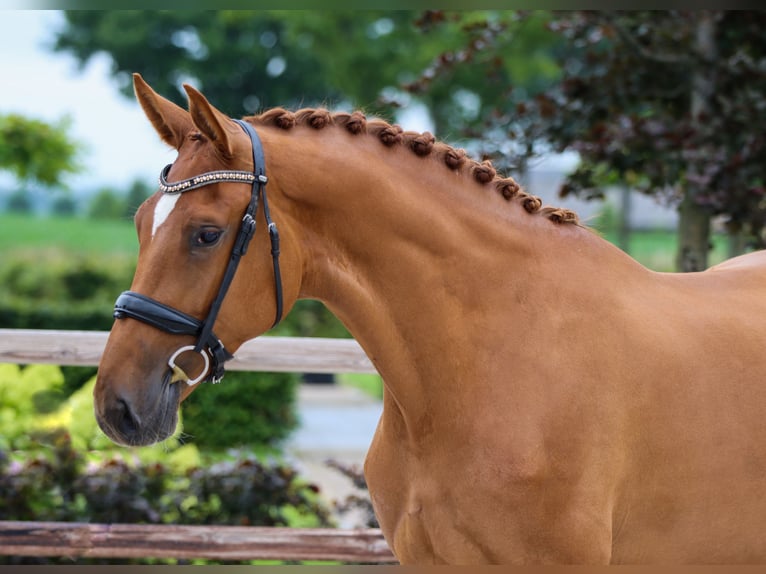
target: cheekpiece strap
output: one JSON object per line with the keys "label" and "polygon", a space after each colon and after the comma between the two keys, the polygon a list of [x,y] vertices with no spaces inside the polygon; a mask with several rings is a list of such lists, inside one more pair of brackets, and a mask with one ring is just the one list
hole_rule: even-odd
{"label": "cheekpiece strap", "polygon": [[256,180],[256,176],[253,172],[230,170],[224,170],[207,172],[197,176],[176,182],[168,182],[167,176],[173,164],[168,164],[162,171],[159,178],[159,188],[163,193],[170,194],[182,193],[191,190],[215,183],[222,182],[248,183],[252,184]]}

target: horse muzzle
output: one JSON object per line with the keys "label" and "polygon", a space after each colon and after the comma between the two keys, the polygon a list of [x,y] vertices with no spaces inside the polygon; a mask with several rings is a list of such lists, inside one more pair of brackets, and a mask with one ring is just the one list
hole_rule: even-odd
{"label": "horse muzzle", "polygon": [[99,426],[109,439],[118,444],[125,446],[145,446],[166,440],[175,432],[178,421],[178,411],[182,387],[172,383],[173,373],[167,369],[159,385],[152,385],[148,387],[160,390],[152,396],[135,395],[131,393],[123,393],[117,390],[105,390],[116,388],[100,378],[94,391],[95,418]]}

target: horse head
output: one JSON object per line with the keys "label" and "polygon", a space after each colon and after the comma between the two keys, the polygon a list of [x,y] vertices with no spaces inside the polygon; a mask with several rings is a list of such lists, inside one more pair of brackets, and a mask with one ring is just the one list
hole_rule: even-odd
{"label": "horse head", "polygon": [[[159,191],[142,204],[134,217],[140,248],[132,289],[121,294],[115,305],[115,318],[99,368],[94,395],[95,416],[101,428],[116,443],[141,446],[166,439],[176,430],[178,406],[202,380],[219,381],[223,374],[223,364],[243,342],[269,329],[297,298],[300,264],[288,240],[280,242],[276,226],[271,219],[264,188],[267,181],[262,144],[254,129],[243,121],[234,120],[212,106],[200,92],[185,84],[189,105],[188,112],[156,93],[136,73],[133,86],[140,105],[163,141],[177,150],[177,159],[162,171]],[[246,308],[236,302],[248,301]]]}

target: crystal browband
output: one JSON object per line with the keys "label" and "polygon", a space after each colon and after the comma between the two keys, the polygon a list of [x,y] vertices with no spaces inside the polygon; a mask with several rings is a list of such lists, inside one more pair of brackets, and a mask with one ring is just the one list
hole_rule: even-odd
{"label": "crystal browband", "polygon": [[[255,181],[256,177],[252,172],[226,170],[206,172],[206,173],[173,183],[168,182],[166,178],[172,164],[168,164],[162,171],[159,180],[159,189],[164,193],[171,194],[180,193],[218,182],[239,182],[251,184]],[[260,176],[265,184],[265,176]]]}

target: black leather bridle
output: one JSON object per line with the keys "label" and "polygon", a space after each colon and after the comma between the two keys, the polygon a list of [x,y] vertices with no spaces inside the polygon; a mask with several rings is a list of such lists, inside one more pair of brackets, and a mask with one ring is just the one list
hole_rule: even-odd
{"label": "black leather bridle", "polygon": [[[168,366],[176,373],[180,373],[190,386],[204,380],[219,383],[224,375],[224,363],[234,357],[212,330],[224,299],[238,267],[241,258],[246,252],[256,229],[256,218],[260,196],[262,200],[265,219],[270,236],[276,295],[276,317],[272,327],[277,325],[282,318],[283,306],[282,284],[279,263],[279,234],[275,223],[271,220],[266,193],[265,159],[261,142],[254,128],[245,121],[235,120],[250,137],[253,156],[253,172],[225,170],[209,172],[178,182],[170,183],[166,179],[172,164],[165,167],[161,173],[159,186],[162,193],[173,194],[182,193],[215,183],[228,182],[252,184],[250,201],[241,222],[219,290],[204,320],[200,320],[145,295],[131,291],[125,291],[115,300],[114,315],[115,319],[133,318],[171,334],[197,336],[196,344],[179,348],[169,359]],[[174,362],[182,352],[193,351],[204,357],[205,365],[202,375],[191,380]]]}

